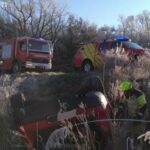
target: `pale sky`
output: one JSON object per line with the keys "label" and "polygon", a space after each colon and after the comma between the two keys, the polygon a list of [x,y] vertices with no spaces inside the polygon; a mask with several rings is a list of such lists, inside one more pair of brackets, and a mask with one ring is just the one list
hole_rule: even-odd
{"label": "pale sky", "polygon": [[94,23],[99,26],[106,25],[114,26],[118,25],[118,21],[119,15],[129,16],[132,15],[136,16],[137,15],[141,13],[142,13],[143,10],[147,10],[150,11],[150,0],[57,0],[60,5],[64,3],[67,3],[67,7],[69,12],[76,15],[77,17],[81,17],[86,20],[91,21],[89,22]]}
{"label": "pale sky", "polygon": [[[150,11],[150,0],[57,0],[59,5],[60,5],[64,6],[65,3],[67,6],[67,10],[71,13],[78,17],[80,17],[84,19],[84,20],[88,20],[89,22],[94,23],[99,27],[104,25],[113,26],[117,26],[119,23],[119,15],[128,16],[133,15],[135,16],[141,13],[142,13],[143,10],[147,10]],[[0,0],[0,4],[2,1],[6,1],[4,0]]]}

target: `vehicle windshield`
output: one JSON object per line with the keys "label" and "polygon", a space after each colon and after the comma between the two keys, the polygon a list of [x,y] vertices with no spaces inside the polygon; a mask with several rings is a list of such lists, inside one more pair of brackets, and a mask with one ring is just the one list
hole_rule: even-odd
{"label": "vehicle windshield", "polygon": [[126,45],[129,49],[143,49],[141,46],[136,43],[130,42],[123,42],[125,46]]}
{"label": "vehicle windshield", "polygon": [[50,48],[48,43],[36,41],[29,41],[28,47],[30,52],[31,51],[44,52],[49,53],[50,52]]}

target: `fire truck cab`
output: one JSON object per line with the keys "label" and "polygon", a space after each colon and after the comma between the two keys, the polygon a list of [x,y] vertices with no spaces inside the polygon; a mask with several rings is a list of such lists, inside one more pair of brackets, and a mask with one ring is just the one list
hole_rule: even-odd
{"label": "fire truck cab", "polygon": [[7,71],[5,70],[10,70],[14,73],[20,72],[22,68],[39,69],[49,70],[53,67],[52,66],[53,48],[52,43],[48,42],[48,41],[43,39],[39,39],[28,37],[18,37],[18,38],[7,40],[0,42],[0,61],[1,69]]}

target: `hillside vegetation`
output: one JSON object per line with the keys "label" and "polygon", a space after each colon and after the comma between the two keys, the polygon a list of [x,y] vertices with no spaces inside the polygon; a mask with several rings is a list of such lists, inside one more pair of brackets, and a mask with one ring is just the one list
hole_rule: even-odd
{"label": "hillside vegetation", "polygon": [[[111,95],[115,96],[117,93],[117,88],[119,83],[124,80],[131,78],[137,80],[142,86],[143,90],[146,94],[148,103],[149,103],[150,91],[149,93],[150,87],[150,66],[149,59],[144,58],[140,61],[138,65],[133,67],[129,66],[124,67],[115,65],[112,69],[108,68],[104,68],[87,74],[79,72],[66,73],[64,72],[46,72],[42,73],[32,72],[25,72],[21,74],[13,75],[9,74],[5,74],[0,76],[0,96],[1,94],[0,101],[0,135],[1,133],[0,142],[0,148],[8,150],[13,149],[23,149],[18,146],[20,140],[16,133],[14,129],[14,125],[12,113],[12,109],[10,103],[10,96],[18,92],[22,92],[24,95],[24,101],[32,101],[37,100],[44,101],[46,100],[53,101],[58,108],[58,99],[63,97],[67,97],[71,102],[71,96],[79,93],[79,92],[82,87],[86,87],[85,83],[94,86],[98,86],[96,82],[91,80],[90,78],[95,75],[99,77],[102,81],[105,94],[109,97]],[[116,133],[113,134],[116,136],[117,130],[112,130]],[[117,144],[114,139],[114,143],[118,146]],[[89,81],[89,83],[84,81]]]}

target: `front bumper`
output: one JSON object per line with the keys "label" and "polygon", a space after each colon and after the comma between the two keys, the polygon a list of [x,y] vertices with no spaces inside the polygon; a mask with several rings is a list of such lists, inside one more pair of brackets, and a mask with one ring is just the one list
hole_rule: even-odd
{"label": "front bumper", "polygon": [[43,63],[36,63],[29,61],[27,61],[25,65],[26,68],[33,69],[37,69],[35,68],[39,69],[43,69],[48,70],[52,69],[52,64],[50,63],[47,64]]}

